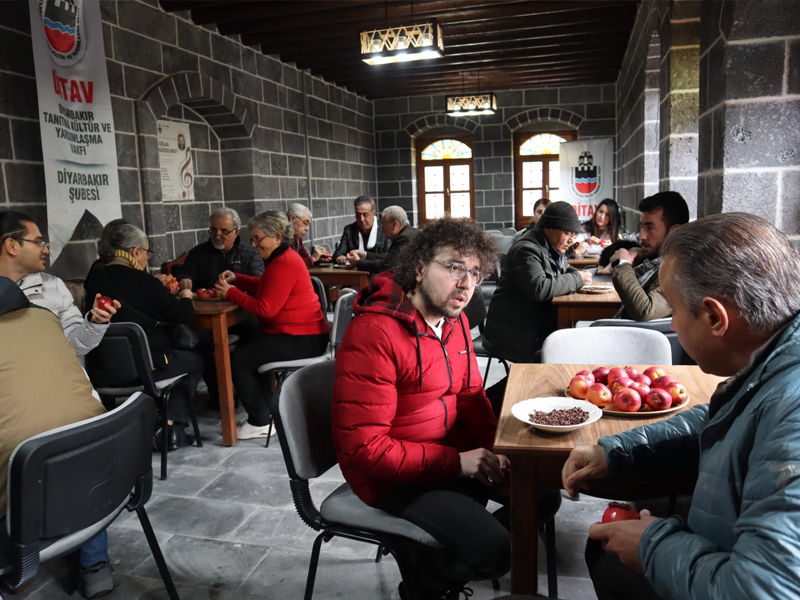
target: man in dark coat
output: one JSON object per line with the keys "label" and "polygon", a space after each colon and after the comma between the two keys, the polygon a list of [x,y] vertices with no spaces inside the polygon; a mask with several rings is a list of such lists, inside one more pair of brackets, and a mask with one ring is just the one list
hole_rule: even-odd
{"label": "man in dark coat", "polygon": [[351,264],[356,259],[357,268],[375,274],[391,269],[398,253],[417,234],[418,230],[410,225],[405,210],[398,206],[390,206],[382,211],[381,228],[386,239],[391,241],[391,245],[386,253],[369,252],[362,250],[353,250],[349,255]]}
{"label": "man in dark coat", "polygon": [[379,254],[385,253],[387,243],[379,223],[376,219],[375,200],[368,196],[359,196],[354,202],[356,222],[346,226],[333,256],[333,260],[338,264],[345,264],[349,253],[354,250],[362,250]]}

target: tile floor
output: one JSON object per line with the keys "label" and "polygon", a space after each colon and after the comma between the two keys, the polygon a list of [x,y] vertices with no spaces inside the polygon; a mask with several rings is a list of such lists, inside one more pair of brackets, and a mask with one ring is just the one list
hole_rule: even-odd
{"label": "tile floor", "polygon": [[[274,600],[300,600],[303,596],[311,548],[316,533],[304,524],[294,510],[278,440],[265,449],[262,442],[245,441],[232,448],[223,447],[217,412],[199,409],[204,448],[184,448],[169,454],[169,480],[154,480],[154,494],[146,507],[182,600],[245,600],[254,596]],[[389,555],[378,564],[374,563],[375,546],[335,538],[323,546],[314,594],[314,600],[347,598],[371,600],[397,600],[400,577],[395,561]],[[106,598],[110,600],[167,600],[167,596],[137,518],[124,512],[109,529],[110,549],[117,588]],[[587,600],[596,598],[582,558],[587,529],[601,514],[606,502],[585,497],[578,502],[565,501],[556,519],[559,597],[565,600]],[[70,572],[68,561],[62,560],[43,565],[31,588],[16,597],[22,600],[58,600],[69,596]],[[312,494],[319,502],[343,481],[338,467],[312,484]],[[475,582],[473,600],[482,600],[509,594],[510,579],[504,577],[499,592],[492,591],[491,582]],[[540,591],[546,594],[546,576],[543,547],[540,543]],[[490,385],[499,379],[504,369],[495,363],[489,378]],[[158,464],[158,456],[154,454],[154,469]]]}

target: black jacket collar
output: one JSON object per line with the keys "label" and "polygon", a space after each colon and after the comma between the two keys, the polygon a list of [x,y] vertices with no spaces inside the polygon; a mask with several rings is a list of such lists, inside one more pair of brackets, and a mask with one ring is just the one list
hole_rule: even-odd
{"label": "black jacket collar", "polygon": [[10,312],[29,307],[30,303],[28,299],[16,283],[6,277],[0,276],[0,316]]}

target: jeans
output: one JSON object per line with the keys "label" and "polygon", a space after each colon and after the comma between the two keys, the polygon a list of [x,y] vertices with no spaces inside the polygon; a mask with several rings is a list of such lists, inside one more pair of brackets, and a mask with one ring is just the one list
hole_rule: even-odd
{"label": "jeans", "polygon": [[599,541],[588,539],[585,553],[585,558],[598,600],[660,600],[660,598],[649,584],[642,574],[635,573],[622,564],[617,555],[608,553],[603,550]]}
{"label": "jeans", "polygon": [[109,561],[108,546],[108,538],[107,531],[104,530],[81,547],[79,553],[80,567],[84,569],[105,561]]}

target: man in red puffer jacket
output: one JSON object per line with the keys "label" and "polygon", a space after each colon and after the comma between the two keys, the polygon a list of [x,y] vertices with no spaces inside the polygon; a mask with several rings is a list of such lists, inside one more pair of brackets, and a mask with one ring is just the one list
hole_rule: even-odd
{"label": "man in red puffer jacket", "polygon": [[[418,574],[416,581],[401,584],[401,597],[406,597],[405,585],[414,585],[420,598],[449,598],[469,580],[498,578],[509,570],[510,550],[506,486],[509,460],[491,452],[497,423],[484,390],[471,341],[470,326],[462,311],[472,297],[473,289],[496,264],[496,246],[473,220],[442,218],[421,231],[397,257],[394,269],[377,276],[370,287],[362,291],[355,303],[356,317],[349,326],[337,356],[333,411],[333,441],[345,479],[363,501],[416,524],[437,539],[446,549],[431,549],[417,545],[410,552]],[[561,498],[556,491],[554,501],[540,515],[547,521],[557,509]],[[489,498],[505,506],[492,515],[485,508]]]}

